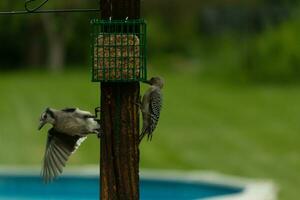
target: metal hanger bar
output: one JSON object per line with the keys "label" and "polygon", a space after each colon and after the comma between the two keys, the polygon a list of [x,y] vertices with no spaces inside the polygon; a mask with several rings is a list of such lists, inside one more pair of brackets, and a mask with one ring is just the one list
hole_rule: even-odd
{"label": "metal hanger bar", "polygon": [[35,2],[35,0],[26,0],[24,6],[25,10],[21,11],[5,11],[1,12],[0,10],[0,15],[14,15],[23,14],[48,13],[61,13],[82,12],[98,12],[101,10],[99,9],[60,9],[38,10],[42,7],[50,0],[45,0],[37,6],[32,8],[30,8],[30,4]]}
{"label": "metal hanger bar", "polygon": [[34,2],[36,1],[34,0],[26,0],[25,4],[24,5],[26,11],[30,12],[34,12],[38,10],[46,4],[49,0],[45,0],[41,3],[39,3],[41,4],[32,9],[28,8],[30,7],[29,5]]}
{"label": "metal hanger bar", "polygon": [[56,10],[43,10],[29,11],[23,10],[25,11],[7,11],[1,12],[0,10],[0,15],[10,15],[27,14],[38,14],[55,13],[64,13],[81,12],[100,12],[100,9],[58,9]]}

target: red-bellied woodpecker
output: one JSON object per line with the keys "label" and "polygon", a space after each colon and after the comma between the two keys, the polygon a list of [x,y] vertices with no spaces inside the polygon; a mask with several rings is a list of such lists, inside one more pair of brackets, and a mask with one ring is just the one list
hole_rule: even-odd
{"label": "red-bellied woodpecker", "polygon": [[77,108],[69,108],[58,110],[51,108],[47,108],[42,114],[40,120],[39,131],[45,124],[49,123],[53,125],[53,126],[48,132],[47,142],[42,171],[42,175],[45,182],[47,183],[51,181],[55,178],[62,173],[64,167],[70,155],[73,154],[80,145],[87,137],[88,134],[92,133],[100,135],[101,131],[99,120],[97,120],[97,116],[98,108],[95,109],[96,113],[94,116],[89,112],[81,110]]}
{"label": "red-bellied woodpecker", "polygon": [[142,131],[140,135],[139,139],[140,143],[142,139],[147,135],[148,140],[151,140],[153,132],[157,126],[160,115],[160,113],[162,106],[162,94],[161,90],[164,86],[164,82],[163,78],[159,77],[154,77],[149,80],[144,82],[147,83],[151,85],[150,87],[145,93],[142,99],[141,106],[142,115],[143,119],[143,126]]}

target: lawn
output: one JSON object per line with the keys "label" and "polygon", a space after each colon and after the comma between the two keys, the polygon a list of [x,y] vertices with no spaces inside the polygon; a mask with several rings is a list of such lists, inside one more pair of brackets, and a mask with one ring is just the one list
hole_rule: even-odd
{"label": "lawn", "polygon": [[[159,125],[151,143],[143,142],[141,146],[141,168],[196,170],[213,170],[233,175],[258,178],[265,178],[274,180],[280,188],[280,200],[293,200],[298,198],[299,194],[298,187],[300,183],[300,149],[299,144],[300,134],[300,86],[256,85],[236,84],[203,77],[195,73],[173,73],[161,71],[166,80],[166,86],[164,90],[164,107]],[[9,165],[40,165],[45,144],[46,129],[39,134],[37,130],[39,117],[44,108],[48,106],[59,108],[70,106],[75,106],[92,111],[99,103],[99,87],[97,83],[91,83],[88,70],[82,71],[66,72],[62,74],[54,74],[35,72],[1,72],[0,79],[0,88],[1,94],[0,103],[0,164]],[[99,143],[95,136],[91,136],[87,141],[70,160],[69,165],[97,164],[99,159]],[[147,87],[143,86],[143,90]]]}

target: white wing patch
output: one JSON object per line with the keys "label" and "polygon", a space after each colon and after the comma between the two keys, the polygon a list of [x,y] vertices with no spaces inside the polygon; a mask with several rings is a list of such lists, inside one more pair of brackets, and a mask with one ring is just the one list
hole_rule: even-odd
{"label": "white wing patch", "polygon": [[81,144],[83,142],[87,139],[87,135],[86,137],[81,137],[81,138],[77,140],[74,151],[73,150],[72,154],[75,153],[78,148]]}
{"label": "white wing patch", "polygon": [[76,110],[76,114],[84,116],[86,115],[89,116],[93,116],[90,112],[81,110],[77,108]]}

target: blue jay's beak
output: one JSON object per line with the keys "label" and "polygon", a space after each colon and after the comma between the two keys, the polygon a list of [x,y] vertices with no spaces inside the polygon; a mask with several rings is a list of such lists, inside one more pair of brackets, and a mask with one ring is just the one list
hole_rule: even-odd
{"label": "blue jay's beak", "polygon": [[39,130],[43,129],[41,128],[47,123],[44,121],[40,121],[40,123],[38,129]]}

